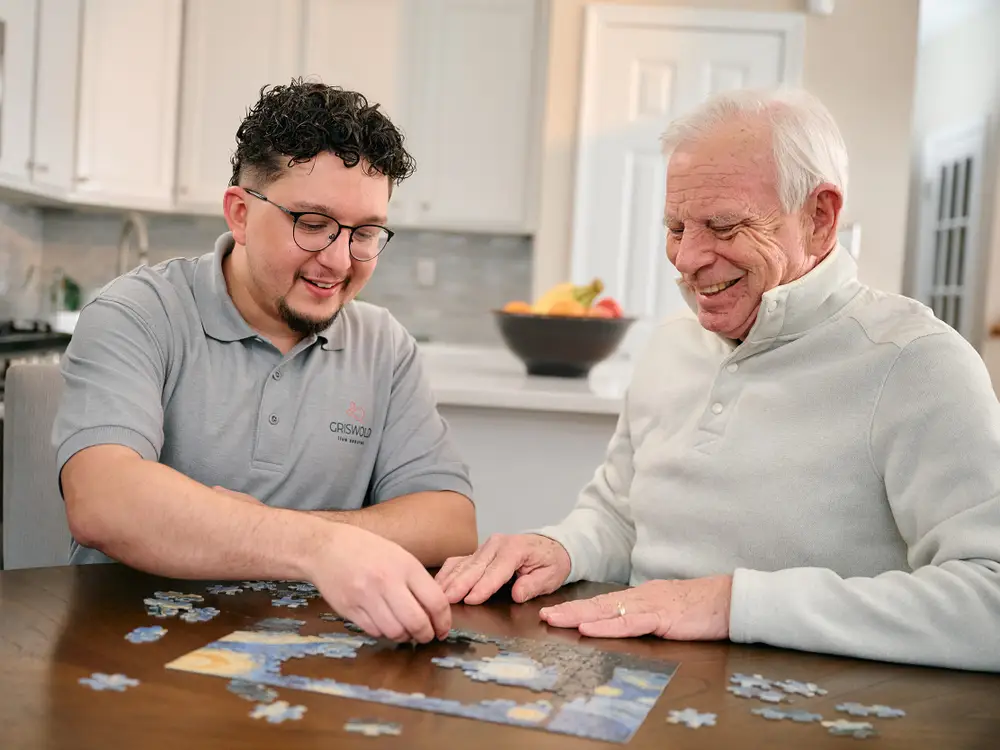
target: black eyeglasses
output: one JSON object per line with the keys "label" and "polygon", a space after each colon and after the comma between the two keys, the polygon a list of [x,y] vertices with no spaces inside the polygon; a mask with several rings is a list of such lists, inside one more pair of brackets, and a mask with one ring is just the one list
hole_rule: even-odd
{"label": "black eyeglasses", "polygon": [[249,194],[276,207],[293,218],[293,239],[297,246],[306,252],[319,252],[330,246],[339,236],[343,229],[349,230],[349,252],[352,258],[359,261],[370,261],[378,256],[395,233],[385,227],[373,224],[350,226],[342,224],[332,217],[320,213],[310,212],[295,212],[272,201],[262,194],[249,188],[242,188]]}

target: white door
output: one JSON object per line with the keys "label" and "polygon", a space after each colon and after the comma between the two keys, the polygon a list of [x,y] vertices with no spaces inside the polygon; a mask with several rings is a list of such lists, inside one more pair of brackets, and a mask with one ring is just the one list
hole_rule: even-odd
{"label": "white door", "polygon": [[180,209],[221,215],[223,194],[232,175],[231,158],[235,147],[237,130],[248,109],[257,101],[264,85],[287,84],[298,72],[302,16],[300,3],[286,0],[212,0],[208,2],[188,2],[185,12],[177,192],[177,204]]}
{"label": "white door", "polygon": [[801,73],[804,22],[800,14],[689,11],[669,8],[590,6],[587,13],[573,232],[572,278],[582,284],[597,276],[604,281],[607,293],[619,299],[628,314],[656,320],[686,308],[675,282],[677,274],[666,258],[663,213],[665,190],[665,164],[658,139],[671,119],[686,112],[715,92],[737,88],[797,84]]}
{"label": "white door", "polygon": [[39,0],[37,68],[34,132],[34,184],[45,193],[63,197],[73,188],[76,139],[76,120],[78,97],[78,72],[80,57],[80,28],[83,0]]}
{"label": "white door", "polygon": [[140,208],[165,209],[172,208],[176,162],[177,107],[180,55],[182,0],[88,0],[84,3],[77,159],[75,200]]}
{"label": "white door", "polygon": [[936,316],[953,327],[978,348],[981,337],[982,318],[980,281],[985,277],[982,258],[980,235],[981,216],[980,211],[986,132],[985,122],[977,122],[934,134],[926,138],[923,149],[918,286],[920,299],[933,309]]}
{"label": "white door", "polygon": [[414,222],[420,225],[490,231],[524,231],[529,219],[532,134],[536,119],[537,88],[541,77],[536,74],[541,45],[539,15],[535,0],[420,0],[416,32],[420,41],[420,64],[411,74],[410,85],[415,104],[413,146],[417,167],[412,190],[419,195]]}
{"label": "white door", "polygon": [[23,186],[29,183],[31,174],[33,98],[34,98],[36,17],[36,0],[0,0],[0,179],[12,186]]}

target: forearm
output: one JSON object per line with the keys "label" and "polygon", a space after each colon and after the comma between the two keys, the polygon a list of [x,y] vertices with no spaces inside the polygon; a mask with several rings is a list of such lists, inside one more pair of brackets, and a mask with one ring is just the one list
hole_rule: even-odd
{"label": "forearm", "polygon": [[349,524],[373,533],[398,544],[412,554],[426,567],[438,567],[449,557],[469,555],[475,551],[478,541],[474,506],[468,498],[455,492],[420,492],[394,498],[379,504],[353,511],[310,511],[309,514],[328,520]]}
{"label": "forearm", "polygon": [[[166,466],[141,459],[129,449],[116,446],[99,446],[80,453],[67,463],[62,476],[71,530],[78,541],[130,566],[159,575],[180,578],[224,579],[229,578],[306,579],[308,562],[330,532],[327,525],[308,515],[249,502],[211,489]],[[103,451],[99,461],[83,454],[94,450]]]}
{"label": "forearm", "polygon": [[768,573],[738,569],[734,577],[729,636],[734,642],[759,642],[781,647],[888,661],[964,669],[1000,671],[1000,647],[995,626],[1000,619],[1000,562],[954,560],[938,565],[927,565],[911,573],[896,570],[871,578],[840,578],[833,571],[815,568],[801,568]]}

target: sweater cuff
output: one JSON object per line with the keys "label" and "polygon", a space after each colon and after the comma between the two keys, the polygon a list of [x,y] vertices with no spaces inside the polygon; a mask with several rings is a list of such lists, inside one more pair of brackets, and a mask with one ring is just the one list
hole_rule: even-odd
{"label": "sweater cuff", "polygon": [[730,640],[735,643],[752,643],[757,642],[755,632],[761,629],[756,620],[755,604],[759,604],[763,599],[761,591],[764,586],[763,578],[768,573],[741,568],[737,568],[733,574],[729,624]]}

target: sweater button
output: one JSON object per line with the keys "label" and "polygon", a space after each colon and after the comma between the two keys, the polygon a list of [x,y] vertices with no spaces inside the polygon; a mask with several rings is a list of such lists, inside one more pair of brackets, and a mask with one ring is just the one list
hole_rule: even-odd
{"label": "sweater button", "polygon": [[735,363],[731,363],[726,368],[729,373],[734,373],[738,371],[739,365]]}
{"label": "sweater button", "polygon": [[718,415],[722,413],[723,409],[723,405],[717,402],[712,405],[711,409],[714,414]]}

